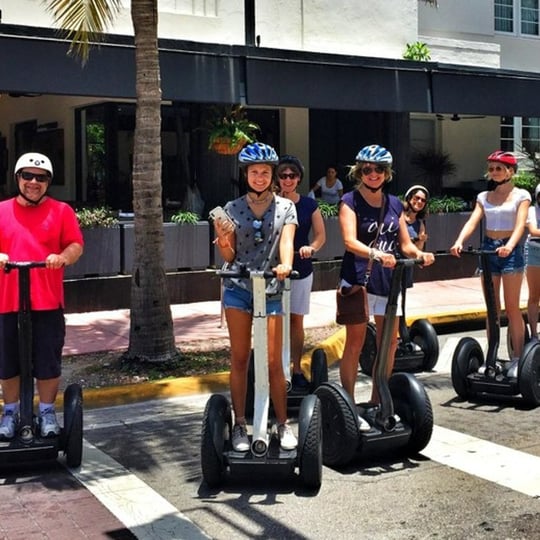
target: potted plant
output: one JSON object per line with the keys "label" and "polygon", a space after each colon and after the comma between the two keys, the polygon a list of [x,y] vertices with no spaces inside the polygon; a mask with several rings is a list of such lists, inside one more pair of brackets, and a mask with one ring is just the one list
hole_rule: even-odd
{"label": "potted plant", "polygon": [[[193,270],[207,268],[210,263],[210,229],[208,221],[202,221],[197,213],[184,210],[179,210],[170,216],[170,221],[163,223],[165,262],[165,271],[170,272],[187,269]],[[131,273],[133,262],[134,230],[133,224],[125,224],[123,228],[123,244],[122,273],[127,274]]]}
{"label": "potted plant", "polygon": [[440,195],[443,187],[443,176],[452,175],[456,172],[456,166],[448,154],[434,149],[426,149],[414,152],[411,158],[411,164],[417,168],[422,181],[433,195]]}
{"label": "potted plant", "polygon": [[114,212],[109,207],[102,206],[98,207],[87,207],[75,210],[83,234],[84,242],[84,253],[76,264],[67,266],[64,274],[66,278],[73,278],[116,275],[120,272],[120,231],[119,222]]}
{"label": "potted plant", "polygon": [[233,105],[231,106],[222,106],[214,107],[212,111],[212,115],[208,123],[209,139],[208,148],[220,154],[229,155],[237,154],[246,144],[254,141],[256,133],[260,128],[256,123],[252,122],[247,118],[247,114],[245,108],[239,105]]}

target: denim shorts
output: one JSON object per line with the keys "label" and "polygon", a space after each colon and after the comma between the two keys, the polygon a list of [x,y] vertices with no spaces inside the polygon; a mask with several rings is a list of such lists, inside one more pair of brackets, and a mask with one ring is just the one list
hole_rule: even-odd
{"label": "denim shorts", "polygon": [[[253,313],[253,292],[236,286],[231,287],[225,287],[223,291],[222,303],[225,309],[230,308],[240,309],[249,313]],[[266,315],[283,315],[281,295],[276,295],[270,296],[266,295]]]}
{"label": "denim shorts", "polygon": [[[43,380],[55,378],[61,376],[61,363],[62,353],[65,337],[65,322],[63,310],[31,311],[32,331],[32,353],[33,375],[37,380]],[[18,313],[0,314],[0,379],[9,379],[19,375],[18,317]]]}
{"label": "denim shorts", "polygon": [[525,245],[525,255],[526,265],[532,267],[540,267],[540,241],[534,240],[528,240]]}
{"label": "denim shorts", "polygon": [[[500,257],[497,255],[488,255],[489,267],[491,271],[492,275],[497,275],[515,273],[523,273],[525,265],[522,246],[518,244],[508,257]],[[500,239],[492,239],[488,237],[485,237],[482,246],[483,251],[484,250],[492,251],[505,245],[510,238]]]}

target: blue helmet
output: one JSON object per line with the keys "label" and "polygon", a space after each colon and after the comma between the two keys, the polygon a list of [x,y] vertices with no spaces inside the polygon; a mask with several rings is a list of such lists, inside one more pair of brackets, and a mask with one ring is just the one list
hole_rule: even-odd
{"label": "blue helmet", "polygon": [[241,167],[246,167],[251,164],[261,164],[278,165],[279,158],[274,148],[266,144],[258,142],[255,142],[244,147],[239,154],[238,160]]}
{"label": "blue helmet", "polygon": [[393,159],[391,153],[385,148],[381,146],[374,144],[372,145],[366,146],[359,151],[356,157],[356,161],[359,162],[377,163],[386,165],[391,167]]}

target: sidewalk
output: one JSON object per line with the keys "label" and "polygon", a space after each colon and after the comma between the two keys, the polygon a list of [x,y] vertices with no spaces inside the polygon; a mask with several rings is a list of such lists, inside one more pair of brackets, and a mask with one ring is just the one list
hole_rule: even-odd
{"label": "sidewalk", "polygon": [[[407,317],[410,322],[420,318],[427,318],[434,325],[453,322],[459,320],[475,320],[485,318],[486,313],[479,278],[472,277],[448,281],[437,281],[416,283],[407,293]],[[110,350],[120,350],[128,348],[129,334],[129,310],[116,310],[66,315],[66,337],[64,354],[80,354]],[[227,338],[227,327],[221,324],[220,303],[216,301],[171,305],[177,345],[181,346],[182,342],[197,340],[210,340],[218,338]],[[312,292],[310,314],[305,317],[305,325],[308,329],[335,324],[335,290]],[[526,307],[528,291],[525,279],[520,293],[522,309]]]}

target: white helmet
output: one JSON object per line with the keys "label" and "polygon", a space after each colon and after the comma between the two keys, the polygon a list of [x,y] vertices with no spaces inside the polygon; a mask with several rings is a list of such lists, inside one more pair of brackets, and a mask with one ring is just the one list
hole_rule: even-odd
{"label": "white helmet", "polygon": [[14,173],[16,174],[22,169],[28,167],[39,168],[44,170],[49,173],[50,177],[53,178],[53,169],[52,164],[49,158],[41,153],[32,152],[21,155],[17,161],[15,166]]}

